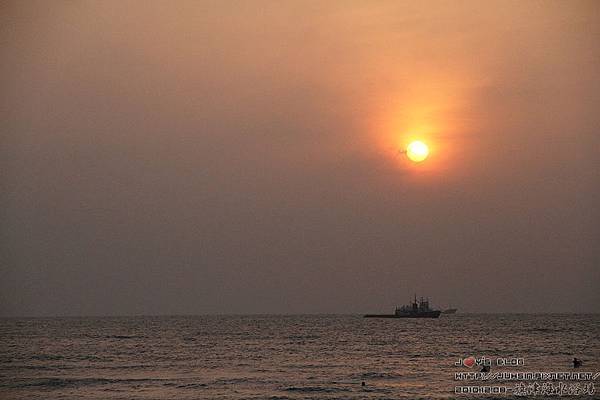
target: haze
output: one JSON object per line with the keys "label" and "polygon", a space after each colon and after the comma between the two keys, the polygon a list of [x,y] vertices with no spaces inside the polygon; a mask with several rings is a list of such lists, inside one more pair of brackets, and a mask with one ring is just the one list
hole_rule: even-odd
{"label": "haze", "polygon": [[[165,2],[4,2],[0,7],[1,213],[0,316],[256,313],[344,313],[387,312],[416,294],[430,297],[434,306],[456,306],[464,312],[595,312],[600,304],[600,136],[600,3],[596,1],[412,2],[339,1]],[[428,160],[415,166],[398,152],[413,135],[425,140],[432,150]]]}

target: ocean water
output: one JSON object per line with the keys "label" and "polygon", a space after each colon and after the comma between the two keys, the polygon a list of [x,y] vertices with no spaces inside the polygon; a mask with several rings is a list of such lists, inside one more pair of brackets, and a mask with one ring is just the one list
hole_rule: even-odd
{"label": "ocean water", "polygon": [[[474,383],[456,382],[454,374],[469,368],[453,365],[457,360],[471,355],[490,359],[520,357],[526,365],[517,367],[492,367],[492,371],[574,371],[571,360],[575,357],[584,360],[584,365],[576,371],[600,372],[600,315],[473,315],[457,314],[436,319],[364,319],[357,315],[243,316],[208,316],[0,319],[0,399],[425,399],[494,397],[455,394],[455,386]],[[597,393],[582,398],[600,398],[600,378],[596,381]],[[498,382],[494,385],[514,386],[515,382]],[[496,398],[512,398],[512,395],[497,395]]]}

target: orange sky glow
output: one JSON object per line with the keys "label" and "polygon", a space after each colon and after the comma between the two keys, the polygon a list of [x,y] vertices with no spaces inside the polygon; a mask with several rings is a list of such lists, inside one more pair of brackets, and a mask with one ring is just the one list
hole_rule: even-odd
{"label": "orange sky glow", "polygon": [[[123,313],[284,312],[352,312],[395,304],[397,293],[436,293],[436,301],[451,302],[456,293],[474,292],[460,300],[469,311],[573,309],[598,303],[598,220],[600,155],[600,2],[583,0],[395,1],[31,1],[1,2],[0,106],[6,111],[2,123],[3,222],[8,258],[0,287],[6,315],[29,311],[49,314],[70,306],[74,314],[99,315],[129,304]],[[402,152],[413,139],[425,141],[431,153],[422,163],[411,162]],[[489,276],[511,293],[487,286]],[[335,299],[328,283],[336,282]]]}

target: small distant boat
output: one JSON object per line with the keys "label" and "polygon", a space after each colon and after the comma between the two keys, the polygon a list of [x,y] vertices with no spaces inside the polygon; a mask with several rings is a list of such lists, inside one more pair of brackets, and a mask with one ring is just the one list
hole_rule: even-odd
{"label": "small distant boat", "polygon": [[444,310],[443,309],[442,314],[454,314],[458,311],[457,310],[456,308],[450,308],[448,309]]}
{"label": "small distant boat", "polygon": [[421,297],[420,301],[417,304],[416,294],[415,299],[411,304],[396,308],[394,314],[368,314],[364,315],[364,318],[438,318],[442,312],[439,310],[430,309],[429,304],[429,299],[425,300]]}

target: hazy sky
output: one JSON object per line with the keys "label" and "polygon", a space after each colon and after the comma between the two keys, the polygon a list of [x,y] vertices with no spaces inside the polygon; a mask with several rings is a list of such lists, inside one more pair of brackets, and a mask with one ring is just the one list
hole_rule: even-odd
{"label": "hazy sky", "polygon": [[[441,307],[452,305],[471,312],[598,312],[600,298],[600,1],[435,1],[427,2],[341,1],[49,2],[15,1],[0,5],[0,241],[0,315],[194,314],[199,313],[351,313],[391,311],[417,292]],[[416,137],[431,145],[430,158],[416,165],[397,152]]]}

